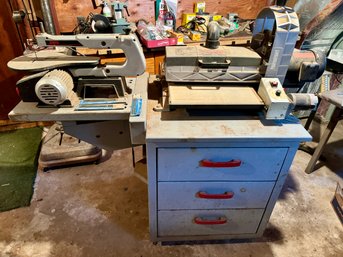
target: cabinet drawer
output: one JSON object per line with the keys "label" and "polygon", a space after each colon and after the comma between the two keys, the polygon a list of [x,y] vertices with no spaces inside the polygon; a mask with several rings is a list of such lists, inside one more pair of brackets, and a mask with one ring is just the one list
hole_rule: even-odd
{"label": "cabinet drawer", "polygon": [[232,209],[230,210],[194,210],[172,211],[158,211],[158,236],[178,236],[213,235],[226,235],[235,234],[256,233],[257,230],[264,211],[264,209]]}
{"label": "cabinet drawer", "polygon": [[245,181],[257,181],[276,180],[287,152],[288,148],[158,148],[157,168],[158,172],[158,181],[214,181],[218,180]]}
{"label": "cabinet drawer", "polygon": [[274,186],[274,182],[158,182],[158,210],[189,209],[213,209],[236,208],[265,208]]}

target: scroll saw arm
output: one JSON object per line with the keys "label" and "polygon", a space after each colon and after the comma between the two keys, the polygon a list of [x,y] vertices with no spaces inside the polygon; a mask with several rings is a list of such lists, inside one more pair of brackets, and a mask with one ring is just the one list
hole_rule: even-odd
{"label": "scroll saw arm", "polygon": [[61,35],[51,35],[46,33],[42,33],[36,36],[37,45],[43,47],[50,46],[81,47],[95,49],[122,49],[127,60],[122,64],[113,64],[99,65],[94,67],[70,68],[70,72],[76,77],[103,77],[126,76],[138,76],[144,73],[146,66],[145,58],[141,46],[137,37],[133,34],[126,35],[112,34],[89,34],[67,35],[59,36]]}

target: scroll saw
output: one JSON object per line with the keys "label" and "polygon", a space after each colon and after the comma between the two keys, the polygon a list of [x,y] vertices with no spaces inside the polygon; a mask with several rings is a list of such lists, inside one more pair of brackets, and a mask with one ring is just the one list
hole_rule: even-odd
{"label": "scroll saw", "polygon": [[[83,34],[68,36],[57,36],[43,33],[36,36],[36,42],[39,47],[57,46],[72,47],[82,47],[100,49],[122,49],[126,57],[126,61],[121,65],[100,65],[98,57],[75,56],[68,54],[45,50],[21,56],[12,60],[8,63],[8,67],[14,70],[30,72],[41,72],[24,78],[17,83],[18,88],[23,100],[27,96],[26,92],[30,90],[32,87],[30,82],[34,81],[35,95],[38,97],[31,100],[35,101],[39,100],[43,103],[49,106],[57,106],[63,104],[68,98],[73,90],[79,93],[79,97],[85,91],[87,86],[96,87],[98,92],[108,86],[112,87],[116,97],[119,98],[125,97],[125,93],[130,93],[130,89],[127,86],[124,76],[137,76],[142,74],[145,70],[145,58],[138,40],[134,34],[125,35],[101,34]],[[76,85],[76,91],[74,88],[74,82]]]}
{"label": "scroll saw", "polygon": [[[43,33],[36,35],[35,40],[40,51],[25,54],[10,61],[8,67],[17,71],[32,72],[17,83],[17,88],[22,100],[9,115],[11,119],[20,120],[61,121],[65,133],[104,149],[121,149],[145,143],[146,111],[147,103],[147,86],[148,76],[145,72],[146,65],[142,48],[136,35],[131,33],[127,35],[117,34],[101,34],[51,35]],[[127,60],[121,63],[114,63],[100,64],[100,58],[73,54],[70,47],[80,47],[96,49],[121,49]]]}

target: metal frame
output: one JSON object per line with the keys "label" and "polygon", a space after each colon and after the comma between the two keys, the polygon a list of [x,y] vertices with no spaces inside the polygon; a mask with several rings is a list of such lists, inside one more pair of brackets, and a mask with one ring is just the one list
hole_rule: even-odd
{"label": "metal frame", "polygon": [[[267,225],[276,202],[278,198],[297,150],[299,142],[297,141],[281,142],[273,142],[267,141],[263,142],[244,141],[240,141],[233,143],[228,140],[224,140],[227,142],[218,143],[214,143],[210,141],[198,139],[199,142],[195,143],[191,142],[182,143],[176,142],[149,142],[147,143],[148,163],[148,178],[149,210],[150,237],[153,242],[166,241],[200,240],[213,240],[236,239],[248,239],[261,237]],[[193,148],[200,147],[204,147],[208,148],[213,147],[279,147],[287,147],[288,151],[286,155],[278,177],[274,185],[274,187],[267,204],[262,218],[256,233],[250,234],[242,234],[228,235],[223,232],[223,234],[217,235],[187,236],[170,236],[162,237],[158,235],[158,227],[157,214],[158,210],[157,203],[157,162],[158,156],[157,149],[161,147],[189,147]]]}

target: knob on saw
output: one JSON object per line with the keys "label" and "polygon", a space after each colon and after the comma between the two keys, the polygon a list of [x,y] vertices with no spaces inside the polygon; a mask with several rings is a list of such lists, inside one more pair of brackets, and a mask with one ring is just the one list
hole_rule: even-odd
{"label": "knob on saw", "polygon": [[98,33],[107,33],[111,32],[111,26],[110,22],[108,18],[104,16],[99,14],[96,14],[92,16],[91,25],[91,29],[92,27],[93,32]]}
{"label": "knob on saw", "polygon": [[35,92],[37,96],[43,103],[56,106],[62,103],[67,100],[73,92],[73,80],[71,76],[66,72],[62,70],[52,70],[43,77],[38,81],[35,87]]}

